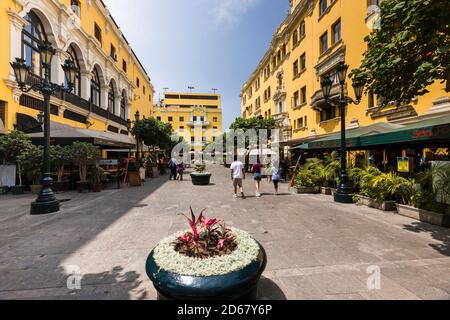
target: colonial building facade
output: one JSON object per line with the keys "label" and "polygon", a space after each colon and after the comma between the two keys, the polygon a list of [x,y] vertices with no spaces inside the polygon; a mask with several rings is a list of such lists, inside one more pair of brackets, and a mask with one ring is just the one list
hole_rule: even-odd
{"label": "colonial building facade", "polygon": [[150,78],[118,26],[101,0],[1,0],[0,5],[0,25],[1,35],[0,58],[0,129],[4,134],[15,128],[26,131],[43,107],[41,95],[33,92],[23,93],[18,89],[10,63],[17,57],[24,59],[31,69],[31,74],[27,82],[31,84],[35,81],[39,81],[42,76],[38,44],[48,41],[56,50],[51,67],[51,81],[56,84],[63,84],[65,80],[61,66],[67,58],[72,60],[79,69],[73,93],[56,92],[51,99],[51,121],[73,127],[127,135],[127,120],[134,117],[135,112],[139,111],[141,115],[148,116],[152,113],[154,90]]}
{"label": "colonial building facade", "polygon": [[[321,89],[321,81],[324,77],[335,75],[336,69],[340,62],[344,62],[350,66],[349,70],[360,66],[366,47],[364,39],[375,27],[379,17],[379,0],[290,0],[291,8],[289,14],[276,31],[268,50],[248,80],[243,84],[241,92],[241,117],[246,118],[261,116],[275,119],[281,127],[282,139],[287,145],[295,145],[324,137],[341,130],[338,106],[325,102]],[[427,90],[431,92],[407,105],[380,108],[379,99],[372,94],[365,95],[359,106],[349,105],[347,113],[347,128],[359,128],[382,122],[405,124],[440,116],[450,113],[450,98],[443,84],[435,83]],[[340,93],[336,79],[331,92],[331,99],[336,99]],[[349,95],[353,96],[352,82],[348,79],[347,90]]]}
{"label": "colonial building facade", "polygon": [[173,129],[176,134],[184,139],[191,147],[191,151],[200,152],[208,144],[215,141],[216,137],[222,134],[222,118],[221,97],[219,94],[189,93],[179,93],[172,92],[165,93],[163,103],[155,107],[154,117],[166,123],[171,124]]}

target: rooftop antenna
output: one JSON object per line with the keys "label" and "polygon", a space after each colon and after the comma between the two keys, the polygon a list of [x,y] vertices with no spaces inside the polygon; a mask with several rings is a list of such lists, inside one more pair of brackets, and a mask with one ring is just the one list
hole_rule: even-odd
{"label": "rooftop antenna", "polygon": [[212,90],[214,93],[215,95],[216,93],[219,89],[215,88],[212,88]]}
{"label": "rooftop antenna", "polygon": [[192,90],[193,90],[196,88],[192,86],[188,86],[188,88],[192,94]]}
{"label": "rooftop antenna", "polygon": [[166,91],[170,89],[166,87],[162,89],[166,92]]}

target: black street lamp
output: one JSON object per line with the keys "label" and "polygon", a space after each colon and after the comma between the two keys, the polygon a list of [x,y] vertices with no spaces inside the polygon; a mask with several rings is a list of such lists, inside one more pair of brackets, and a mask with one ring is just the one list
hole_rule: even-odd
{"label": "black street lamp", "polygon": [[[346,122],[346,108],[348,104],[353,104],[358,105],[360,104],[365,84],[362,82],[353,82],[353,86],[355,93],[356,101],[345,95],[345,89],[348,66],[342,62],[337,69],[337,78],[339,82],[340,88],[339,106],[340,110],[341,120],[341,171],[340,180],[337,192],[335,194],[335,201],[341,203],[353,203],[352,191],[348,184],[347,163]],[[332,88],[333,82],[329,77],[325,77],[321,83],[324,98],[328,102]]]}
{"label": "black street lamp", "polygon": [[[128,135],[130,135],[132,123],[130,119],[127,119],[126,122],[126,126]],[[129,148],[128,157],[129,159],[131,156],[131,148]]]}
{"label": "black street lamp", "polygon": [[62,90],[67,92],[71,92],[74,86],[76,75],[78,71],[72,60],[66,60],[62,67],[64,71],[68,87],[64,87],[51,83],[49,77],[49,72],[52,59],[56,52],[48,42],[39,45],[41,64],[44,71],[44,77],[40,82],[27,87],[26,82],[30,73],[30,67],[26,65],[25,60],[18,58],[11,64],[19,87],[22,92],[36,91],[42,94],[44,99],[44,110],[38,116],[38,121],[44,125],[44,149],[42,175],[41,183],[42,188],[35,202],[31,203],[31,214],[33,215],[54,213],[59,211],[60,207],[60,203],[56,198],[51,188],[53,183],[50,171],[50,157],[49,153],[50,145],[50,97],[55,91]]}
{"label": "black street lamp", "polygon": [[[138,130],[136,130],[136,159],[139,163],[140,159],[140,151],[139,144],[140,146],[139,135]],[[136,111],[135,116],[135,126],[137,125],[140,120],[140,115],[139,111]]]}

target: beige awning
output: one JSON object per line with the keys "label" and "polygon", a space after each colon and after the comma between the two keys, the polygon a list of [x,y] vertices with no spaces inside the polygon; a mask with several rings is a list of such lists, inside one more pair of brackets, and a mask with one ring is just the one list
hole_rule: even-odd
{"label": "beige awning", "polygon": [[[72,127],[61,123],[51,122],[50,133],[52,144],[70,144],[76,141],[88,142],[102,147],[119,148],[134,148],[136,144],[136,140],[132,137],[125,135],[115,133]],[[29,136],[37,143],[43,142],[43,132],[30,134]]]}

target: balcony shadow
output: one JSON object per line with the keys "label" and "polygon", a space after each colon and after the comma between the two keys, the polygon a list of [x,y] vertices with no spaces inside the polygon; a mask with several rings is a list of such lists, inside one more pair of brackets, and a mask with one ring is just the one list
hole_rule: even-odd
{"label": "balcony shadow", "polygon": [[[125,272],[122,266],[115,266],[112,270],[99,273],[82,275],[79,284],[80,285],[79,290],[75,289],[68,289],[69,293],[63,296],[62,299],[73,300],[144,300],[148,298],[148,291],[144,288],[140,288],[143,280],[139,280],[140,274],[134,271]],[[73,285],[77,281],[72,280],[73,276],[62,273],[66,283]]]}
{"label": "balcony shadow", "polygon": [[277,300],[282,301],[287,300],[286,296],[285,295],[281,289],[275,282],[270,279],[263,276],[262,275],[258,288],[258,300]]}
{"label": "balcony shadow", "polygon": [[434,239],[440,242],[440,244],[433,243],[428,245],[441,254],[450,257],[450,229],[432,225],[427,223],[419,222],[413,222],[408,225],[404,225],[403,229],[411,232],[418,233],[426,233],[430,235]]}

